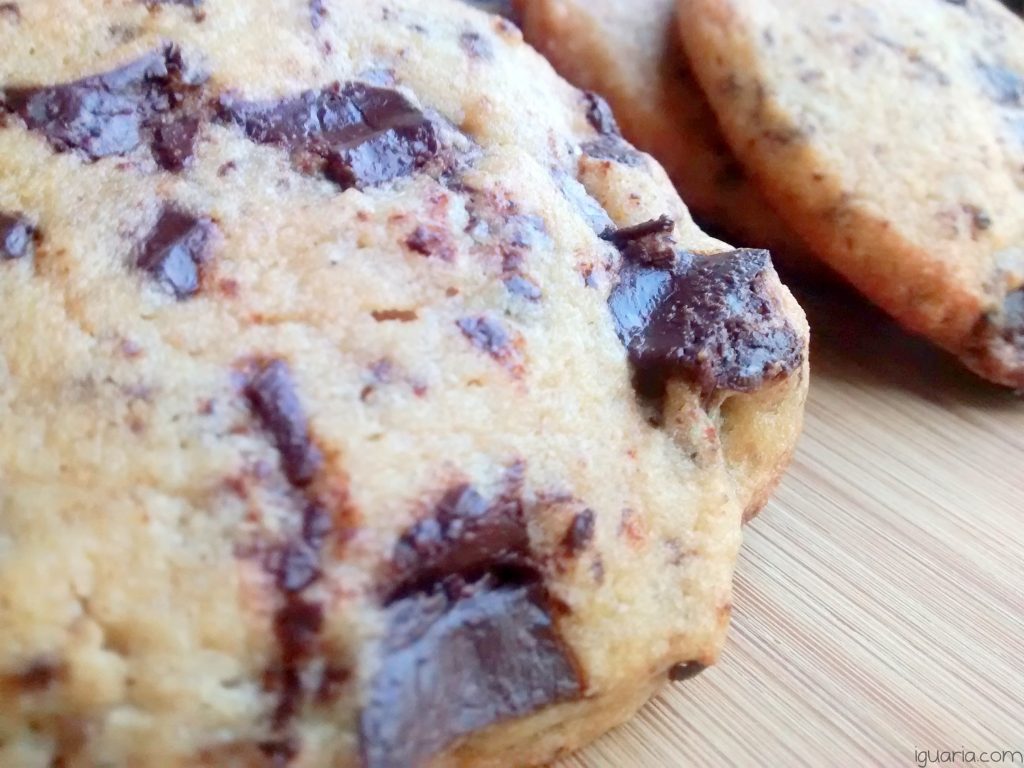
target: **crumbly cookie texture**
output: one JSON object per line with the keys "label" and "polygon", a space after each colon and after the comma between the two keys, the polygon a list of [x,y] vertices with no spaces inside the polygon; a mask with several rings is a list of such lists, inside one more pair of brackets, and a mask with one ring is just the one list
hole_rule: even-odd
{"label": "crumbly cookie texture", "polygon": [[679,26],[691,64],[719,117],[732,148],[753,173],[773,204],[830,265],[906,326],[950,350],[977,373],[1000,384],[1024,388],[1024,122],[1024,23],[996,0],[905,0],[890,3],[793,0],[679,0]]}
{"label": "crumbly cookie texture", "polygon": [[753,468],[770,412],[789,411],[796,430],[807,382],[805,321],[762,252],[733,249],[700,233],[659,167],[619,138],[605,105],[559,80],[510,23],[447,0],[290,0],[165,2],[40,0],[0,13],[0,565],[0,766],[90,768],[509,766],[539,764],[578,746],[630,715],[670,674],[680,678],[715,660],[729,619],[731,574],[740,536],[742,487],[723,455],[724,434],[747,435]]}
{"label": "crumbly cookie texture", "polygon": [[559,73],[578,86],[603,94],[616,113],[626,138],[662,163],[697,221],[734,242],[770,249],[775,260],[790,272],[823,279],[825,271],[793,231],[776,214],[733,155],[719,129],[714,114],[690,70],[678,40],[675,0],[522,0],[516,5],[525,38],[551,61]]}

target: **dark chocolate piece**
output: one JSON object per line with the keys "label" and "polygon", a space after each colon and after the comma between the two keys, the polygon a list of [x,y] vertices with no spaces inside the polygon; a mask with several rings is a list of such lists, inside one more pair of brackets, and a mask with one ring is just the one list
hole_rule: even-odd
{"label": "dark chocolate piece", "polygon": [[575,515],[564,537],[562,543],[567,553],[574,556],[586,549],[593,539],[595,531],[595,516],[593,510],[587,509]]}
{"label": "dark chocolate piece", "polygon": [[188,77],[179,51],[171,45],[163,50],[150,53],[114,70],[68,83],[42,87],[18,87],[6,89],[2,100],[7,110],[21,117],[29,129],[40,132],[57,152],[78,151],[91,161],[114,155],[125,155],[150,139],[160,124],[183,110],[197,91],[199,84]]}
{"label": "dark chocolate piece", "polygon": [[309,0],[309,8],[310,22],[313,29],[318,30],[322,25],[327,14],[327,10],[325,0]]}
{"label": "dark chocolate piece", "polygon": [[997,104],[1003,106],[1024,108],[1024,76],[1001,65],[983,62],[979,60],[977,65],[983,77],[985,87],[988,94]]}
{"label": "dark chocolate piece", "polygon": [[184,169],[191,161],[200,125],[199,119],[194,115],[184,115],[178,118],[157,126],[153,131],[152,148],[156,161],[163,169],[173,172],[178,172]]}
{"label": "dark chocolate piece", "polygon": [[6,18],[15,23],[21,22],[21,12],[19,4],[15,2],[2,2],[0,5],[0,18]]}
{"label": "dark chocolate piece", "polygon": [[519,567],[528,561],[529,541],[521,502],[514,495],[506,494],[488,503],[471,485],[461,485],[449,490],[438,504],[433,514],[417,523],[398,540],[393,557],[395,573],[389,592],[390,596],[424,588],[454,574],[472,580],[489,571]]}
{"label": "dark chocolate piece", "polygon": [[581,149],[586,156],[600,160],[604,160],[632,167],[638,167],[644,165],[644,156],[623,139],[613,135],[608,135],[582,144]]}
{"label": "dark chocolate piece", "polygon": [[473,31],[468,31],[461,34],[459,40],[460,46],[467,54],[471,59],[489,60],[493,58],[493,50],[490,41],[477,32]]}
{"label": "dark chocolate piece", "polygon": [[648,221],[634,226],[618,229],[609,229],[601,234],[602,238],[614,244],[622,253],[624,258],[635,263],[669,267],[676,261],[675,242],[671,235],[674,229],[674,221],[665,214],[657,219]]}
{"label": "dark chocolate piece", "polygon": [[472,584],[453,585],[430,594],[415,594],[391,605],[388,632],[382,648],[381,667],[370,684],[369,699],[360,717],[361,752],[365,768],[408,768],[421,765],[460,737],[500,721],[525,716],[545,706],[581,697],[583,686],[580,674],[554,627],[543,588],[535,583],[503,585],[490,576]]}
{"label": "dark chocolate piece", "polygon": [[598,94],[592,91],[586,91],[583,95],[585,103],[587,120],[597,133],[603,136],[621,137],[621,132],[611,109],[606,100]]}
{"label": "dark chocolate piece", "polygon": [[158,221],[147,237],[137,261],[137,266],[148,273],[179,300],[194,296],[199,291],[201,267],[206,260],[213,227],[211,221],[171,207],[164,209]]}
{"label": "dark chocolate piece", "polygon": [[668,676],[671,682],[683,682],[692,679],[696,677],[706,670],[707,667],[699,662],[692,661],[674,665],[669,671]]}
{"label": "dark chocolate piece", "polygon": [[626,260],[621,271],[620,281],[608,300],[619,337],[627,349],[645,394],[658,394],[666,379],[679,374],[696,382],[707,393],[722,389],[745,392],[755,391],[765,383],[788,374],[802,364],[803,348],[794,330],[766,290],[765,280],[772,267],[767,251],[739,250],[709,256],[682,252],[671,266],[655,266]]}
{"label": "dark chocolate piece", "polygon": [[424,165],[438,154],[440,146],[435,125],[398,91],[357,83],[336,85],[317,92],[309,91],[293,98],[271,102],[245,102],[227,98],[221,99],[221,117],[238,125],[253,142],[278,145],[313,161],[312,168],[343,188],[373,186],[410,174]]}
{"label": "dark chocolate piece", "polygon": [[274,630],[279,650],[278,660],[266,675],[266,686],[278,696],[273,721],[274,729],[283,736],[277,742],[294,744],[294,739],[284,736],[283,731],[302,706],[307,692],[303,676],[310,659],[316,655],[324,620],[323,605],[309,599],[304,591],[321,578],[320,554],[332,526],[331,518],[321,503],[310,497],[303,511],[301,526],[286,542],[269,553],[267,568],[274,576],[282,601],[274,616]]}
{"label": "dark chocolate piece", "polygon": [[37,231],[26,218],[19,214],[8,214],[0,211],[0,261],[19,259],[29,255]]}
{"label": "dark chocolate piece", "polygon": [[425,256],[440,258],[445,261],[450,261],[455,258],[456,246],[450,233],[442,227],[424,224],[419,224],[406,240],[406,245],[410,250]]}
{"label": "dark chocolate piece", "polygon": [[506,277],[503,282],[508,292],[513,295],[520,297],[529,301],[537,301],[541,299],[543,295],[542,290],[529,278],[521,274],[513,273]]}
{"label": "dark chocolate piece", "polygon": [[456,322],[463,334],[474,346],[485,351],[493,358],[504,364],[515,366],[518,360],[518,351],[514,340],[499,320],[489,315],[462,318]]}
{"label": "dark chocolate piece", "polygon": [[311,483],[322,462],[322,455],[313,443],[310,435],[307,418],[301,403],[288,364],[282,360],[271,360],[261,364],[251,375],[245,387],[245,394],[254,413],[263,427],[273,438],[281,458],[282,469],[290,482],[297,487],[304,487]]}

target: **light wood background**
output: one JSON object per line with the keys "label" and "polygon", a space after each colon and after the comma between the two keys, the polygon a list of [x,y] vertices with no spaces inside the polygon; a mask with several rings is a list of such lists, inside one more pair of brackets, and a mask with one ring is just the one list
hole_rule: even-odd
{"label": "light wood background", "polygon": [[736,581],[734,619],[729,644],[719,665],[695,680],[670,687],[631,722],[564,764],[566,768],[662,768],[680,766],[914,766],[916,749],[1024,749],[1024,399],[977,381],[939,353],[897,331],[889,322],[841,290],[800,295],[816,332],[812,348],[813,380],[804,436],[792,469],[766,511],[749,527]]}

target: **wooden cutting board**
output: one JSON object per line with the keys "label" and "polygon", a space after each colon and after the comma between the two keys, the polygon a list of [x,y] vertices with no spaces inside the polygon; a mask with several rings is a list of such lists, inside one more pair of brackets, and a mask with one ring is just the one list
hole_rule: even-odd
{"label": "wooden cutting board", "polygon": [[771,504],[749,528],[737,575],[731,636],[719,665],[695,680],[670,687],[631,722],[565,763],[565,768],[663,768],[681,766],[915,766],[915,750],[1024,750],[1024,399],[975,380],[940,353],[909,337],[846,292],[820,289],[800,296],[814,328],[813,379],[804,436],[792,468]]}

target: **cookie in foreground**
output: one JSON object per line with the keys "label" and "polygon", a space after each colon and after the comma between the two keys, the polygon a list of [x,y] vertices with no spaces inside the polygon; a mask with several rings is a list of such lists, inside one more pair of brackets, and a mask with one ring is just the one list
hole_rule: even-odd
{"label": "cookie in foreground", "polygon": [[1004,386],[1024,387],[1024,104],[1024,23],[996,0],[868,2],[745,0],[679,0],[679,25],[689,61],[718,116],[730,144],[776,208],[826,262],[902,324],[952,352],[977,373]]}
{"label": "cookie in foreground", "polygon": [[[564,755],[630,715],[666,678],[714,662],[725,635],[743,506],[741,457],[759,469],[758,448],[796,435],[806,386],[806,324],[763,252],[735,250],[700,233],[659,167],[616,135],[603,107],[558,79],[509,24],[451,2],[82,2],[24,2],[0,20],[0,302],[0,764],[16,766],[297,766],[530,765]],[[766,431],[768,414],[788,414],[783,431]]]}

